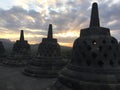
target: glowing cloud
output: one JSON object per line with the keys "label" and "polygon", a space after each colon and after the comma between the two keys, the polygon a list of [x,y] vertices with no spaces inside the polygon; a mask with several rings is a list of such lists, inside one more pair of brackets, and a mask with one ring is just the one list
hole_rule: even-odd
{"label": "glowing cloud", "polygon": [[56,37],[60,37],[64,38],[69,37],[78,37],[79,35],[79,33],[77,31],[73,30],[69,31],[64,32],[66,31],[59,33],[53,35]]}
{"label": "glowing cloud", "polygon": [[[54,37],[58,39],[59,43],[62,45],[72,46],[73,43],[76,38],[79,37],[80,31],[80,29],[85,28],[89,26],[90,13],[91,9],[91,3],[94,2],[99,2],[100,19],[102,23],[101,22],[101,26],[107,27],[109,28],[110,27],[112,35],[116,37],[120,40],[119,35],[119,31],[118,31],[120,28],[119,22],[120,24],[120,17],[119,19],[120,13],[120,0],[90,0],[63,0],[16,0],[1,0],[0,3],[0,38],[6,38],[11,40],[14,41],[19,39],[19,30],[24,30],[25,32],[25,39],[29,41],[27,42],[34,43],[40,43],[43,37],[46,37],[49,23],[53,24],[53,31]],[[108,4],[109,2],[109,6]]]}
{"label": "glowing cloud", "polygon": [[66,43],[60,42],[58,43],[62,46],[66,46],[71,47],[73,46],[73,43]]}

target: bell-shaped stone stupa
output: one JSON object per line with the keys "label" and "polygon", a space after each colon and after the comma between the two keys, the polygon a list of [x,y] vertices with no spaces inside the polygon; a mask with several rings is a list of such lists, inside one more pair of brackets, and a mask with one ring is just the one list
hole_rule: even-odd
{"label": "bell-shaped stone stupa", "polygon": [[120,53],[118,41],[113,37],[110,35],[110,31],[108,28],[100,27],[99,20],[98,7],[97,3],[93,3],[91,17],[90,24],[89,28],[83,29],[81,30],[80,37],[75,40],[73,47],[72,58],[69,64],[63,69],[56,82],[51,88],[47,89],[48,90],[120,90],[120,60],[119,53]]}
{"label": "bell-shaped stone stupa", "polygon": [[43,38],[41,43],[39,44],[37,56],[38,56],[37,59],[33,60],[24,71],[24,74],[31,76],[44,78],[45,77],[50,78],[48,77],[52,78],[50,77],[56,77],[61,69],[62,69],[65,64],[61,57],[61,52],[59,44],[57,43],[57,39],[54,39],[52,35],[53,35],[52,32],[52,24],[50,24],[49,27],[48,31],[48,35],[47,38]]}
{"label": "bell-shaped stone stupa", "polygon": [[14,43],[13,48],[12,55],[10,57],[9,56],[7,60],[2,63],[13,66],[21,66],[25,65],[29,62],[30,56],[30,46],[26,40],[24,40],[24,32],[22,29],[20,35],[20,40],[18,40]]}
{"label": "bell-shaped stone stupa", "polygon": [[26,40],[24,40],[24,31],[22,30],[21,29],[20,40],[17,40],[13,47],[13,54],[17,55],[16,54],[24,55],[28,55],[28,54],[30,51],[30,46]]}

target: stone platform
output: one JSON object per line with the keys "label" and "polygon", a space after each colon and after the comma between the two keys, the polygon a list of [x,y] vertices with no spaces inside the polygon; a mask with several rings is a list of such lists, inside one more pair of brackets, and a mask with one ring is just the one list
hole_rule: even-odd
{"label": "stone platform", "polygon": [[20,67],[15,68],[17,67],[11,67],[7,66],[9,67],[3,66],[1,64],[0,69],[0,90],[45,90],[43,89],[50,86],[54,83],[55,79],[56,78],[51,79],[45,78],[44,79],[40,78],[30,77],[26,76],[21,73],[23,70],[23,69],[24,68]]}

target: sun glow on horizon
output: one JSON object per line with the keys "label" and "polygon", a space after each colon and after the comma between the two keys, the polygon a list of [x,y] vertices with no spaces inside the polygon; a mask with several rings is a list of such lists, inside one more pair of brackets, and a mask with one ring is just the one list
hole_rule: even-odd
{"label": "sun glow on horizon", "polygon": [[[25,40],[27,40],[29,44],[37,44],[41,43],[41,40],[38,41],[37,39],[37,41],[34,39],[39,38],[41,39],[45,37],[41,35],[35,35],[35,36],[31,34],[26,34],[25,36]],[[16,42],[14,41],[19,40],[20,36],[19,34],[3,34],[5,35],[0,35],[0,39],[8,39],[12,42]],[[66,42],[58,42],[61,46],[65,46],[72,47],[73,43],[72,42],[66,43],[68,42],[64,43]],[[64,38],[64,37],[63,36],[63,38]]]}
{"label": "sun glow on horizon", "polygon": [[73,45],[73,43],[68,43],[58,42],[61,46],[65,46],[72,47]]}

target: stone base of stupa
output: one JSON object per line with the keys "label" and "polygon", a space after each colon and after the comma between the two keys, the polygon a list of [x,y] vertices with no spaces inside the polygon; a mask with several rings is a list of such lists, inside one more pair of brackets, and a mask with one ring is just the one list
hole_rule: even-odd
{"label": "stone base of stupa", "polygon": [[75,84],[67,83],[70,85],[66,86],[67,85],[63,84],[59,81],[57,81],[54,85],[45,89],[46,90],[120,90],[120,83],[118,84],[111,84],[97,83],[87,82],[81,81],[78,83],[73,83]]}
{"label": "stone base of stupa", "polygon": [[118,68],[112,68],[114,69],[106,68],[79,68],[78,70],[78,67],[72,67],[70,70],[70,66],[68,67],[63,69],[56,82],[53,86],[47,88],[46,90],[120,90],[120,69]]}
{"label": "stone base of stupa", "polygon": [[14,66],[16,67],[17,65],[18,67],[21,66],[26,66],[29,62],[31,59],[31,57],[27,57],[17,56],[9,56],[11,57],[7,57],[2,63],[5,65]]}
{"label": "stone base of stupa", "polygon": [[26,75],[35,77],[46,78],[53,78],[58,76],[58,74],[63,67],[64,67],[66,63],[64,61],[63,62],[61,58],[57,58],[53,57],[49,58],[51,57],[47,58],[49,57],[41,57],[39,58],[38,58],[31,62],[25,69],[23,73]]}

